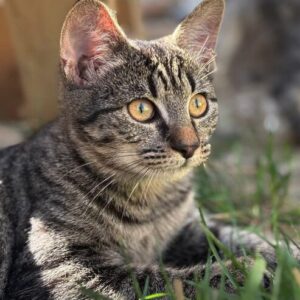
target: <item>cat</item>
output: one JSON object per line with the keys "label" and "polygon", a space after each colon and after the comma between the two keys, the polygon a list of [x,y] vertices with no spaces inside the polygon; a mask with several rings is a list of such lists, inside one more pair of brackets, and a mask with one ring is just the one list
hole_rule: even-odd
{"label": "cat", "polygon": [[[112,299],[137,299],[131,275],[135,276],[142,288],[149,278],[149,293],[166,291],[166,284],[160,270],[161,260],[169,278],[183,280],[203,275],[209,251],[208,242],[199,224],[199,214],[192,192],[193,170],[207,160],[210,153],[209,140],[217,125],[218,113],[217,98],[213,87],[214,51],[224,11],[224,0],[205,0],[180,24],[172,35],[155,41],[129,40],[118,24],[114,14],[106,5],[97,0],[83,0],[76,3],[66,18],[61,34],[61,82],[60,87],[61,113],[57,120],[48,125],[26,142],[0,151],[0,298],[7,299],[87,299],[81,287],[90,289]],[[238,254],[241,247],[261,252],[270,263],[274,262],[274,254],[262,240],[252,234],[242,234],[236,239],[233,229],[215,224],[210,227],[217,237]],[[221,268],[215,262],[212,267],[211,287],[219,287]],[[184,283],[184,292],[187,297],[195,299],[195,288]]]}

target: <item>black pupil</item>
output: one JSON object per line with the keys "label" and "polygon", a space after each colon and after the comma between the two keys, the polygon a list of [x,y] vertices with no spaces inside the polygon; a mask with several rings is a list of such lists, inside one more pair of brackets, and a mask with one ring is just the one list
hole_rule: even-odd
{"label": "black pupil", "polygon": [[145,110],[144,104],[142,103],[140,103],[138,108],[140,113],[143,114]]}

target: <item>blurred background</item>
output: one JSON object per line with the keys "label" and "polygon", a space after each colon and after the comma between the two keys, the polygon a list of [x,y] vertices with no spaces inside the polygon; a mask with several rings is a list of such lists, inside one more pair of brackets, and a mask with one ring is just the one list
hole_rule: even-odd
{"label": "blurred background", "polygon": [[[218,218],[225,220],[231,218],[233,211],[237,222],[267,224],[269,219],[277,216],[285,227],[300,223],[300,151],[300,0],[227,0],[227,8],[222,31],[218,46],[218,64],[219,70],[215,78],[220,106],[220,120],[218,129],[213,141],[213,154],[206,167],[199,170],[198,183],[200,204],[204,204]],[[57,81],[59,33],[66,14],[76,0],[0,0],[0,147],[4,147],[21,141],[57,115]],[[171,33],[179,22],[198,4],[201,0],[107,0],[108,5],[117,11],[119,22],[130,37],[152,39]]]}

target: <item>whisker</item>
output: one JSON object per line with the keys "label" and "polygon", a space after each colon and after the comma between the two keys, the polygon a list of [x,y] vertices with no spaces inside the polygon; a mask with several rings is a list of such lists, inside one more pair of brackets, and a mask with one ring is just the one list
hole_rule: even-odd
{"label": "whisker", "polygon": [[[103,213],[108,206],[114,199],[112,196],[110,199],[101,210],[98,215],[97,220],[99,219],[99,218]],[[133,177],[138,177],[136,176],[140,174],[134,174],[134,176],[131,176],[130,180],[131,179],[135,178]],[[122,218],[123,218],[123,214],[126,208],[125,206],[122,214]],[[137,182],[137,186],[138,184],[140,182]],[[132,196],[131,194],[130,198]]]}
{"label": "whisker", "polygon": [[69,170],[61,176],[58,180],[62,180],[63,179],[68,175],[71,173],[72,173],[86,166],[91,165],[96,163],[94,162],[90,162],[83,164],[76,167],[70,170]]}
{"label": "whisker", "polygon": [[218,55],[213,55],[210,60],[207,61],[201,68],[199,72],[200,73],[202,73],[206,68],[208,66],[213,62],[214,62],[217,56]]}
{"label": "whisker", "polygon": [[[111,178],[115,176],[116,173],[114,173],[109,176],[110,177],[105,178],[102,182],[98,183],[90,192],[85,195],[83,199],[85,199],[89,196],[88,195],[92,193],[99,187],[104,183],[111,179]],[[92,204],[94,201],[99,195],[98,194],[100,193],[97,193],[97,194],[92,200],[88,202],[87,207],[83,215],[84,216],[87,212],[89,208]]]}
{"label": "whisker", "polygon": [[208,34],[200,50],[199,54],[200,58],[204,52],[206,46],[209,38],[209,36]]}
{"label": "whisker", "polygon": [[138,156],[136,152],[135,154],[120,155],[118,155],[116,156],[120,158],[133,157],[137,157]]}
{"label": "whisker", "polygon": [[125,202],[125,206],[124,206],[121,218],[121,222],[123,220],[124,214],[127,209],[128,204],[134,192],[142,181],[146,175],[148,168],[146,168],[146,171],[140,180],[138,181],[137,182],[133,188],[128,198]]}
{"label": "whisker", "polygon": [[215,69],[210,72],[206,74],[206,75],[201,78],[200,77],[200,81],[204,80],[204,79],[213,74],[218,70]]}
{"label": "whisker", "polygon": [[[115,182],[115,179],[112,179],[114,180],[110,180],[112,181],[108,183],[96,196],[93,200],[94,201],[107,189],[108,189],[109,186]],[[108,202],[104,207],[102,211],[103,212],[105,212],[104,211],[108,205],[114,198],[112,196],[111,198]],[[101,214],[98,214],[96,222],[97,221],[98,223],[99,216],[103,213],[100,213]]]}
{"label": "whisker", "polygon": [[134,192],[140,183],[140,181],[138,181],[132,190],[128,198],[125,202],[125,206],[124,206],[121,218],[121,220],[123,220],[124,214],[127,208],[127,206]]}
{"label": "whisker", "polygon": [[[113,173],[113,174],[104,180],[93,189],[95,189],[108,180],[115,176],[105,187],[100,190],[92,200],[88,203],[87,208],[85,211],[86,214],[89,208],[92,204],[100,195],[104,193],[107,188],[114,182],[116,182],[118,178],[122,178],[123,175],[116,176],[116,172]],[[126,166],[127,167],[126,169],[127,171],[133,168],[141,162],[141,160],[137,160],[131,163]],[[133,175],[136,176],[136,174]]]}
{"label": "whisker", "polygon": [[149,179],[148,183],[145,189],[142,194],[141,199],[143,199],[145,195],[146,198],[147,196],[147,194],[152,181],[153,181],[154,178],[156,173],[155,171],[153,172],[152,173],[152,174],[149,178]]}

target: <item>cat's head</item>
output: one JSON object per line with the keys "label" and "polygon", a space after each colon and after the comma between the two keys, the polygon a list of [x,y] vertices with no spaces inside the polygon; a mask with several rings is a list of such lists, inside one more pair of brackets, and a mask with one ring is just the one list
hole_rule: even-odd
{"label": "cat's head", "polygon": [[218,110],[216,97],[212,82],[212,76],[215,66],[215,56],[214,51],[224,9],[224,0],[205,0],[180,24],[172,35],[155,41],[137,41],[128,39],[117,23],[115,16],[104,4],[97,0],[82,0],[77,3],[66,18],[61,37],[61,63],[63,76],[62,85],[63,110],[71,137],[81,152],[94,163],[111,169],[145,176],[156,173],[173,174],[188,170],[203,163],[210,153],[209,139],[217,124]]}

